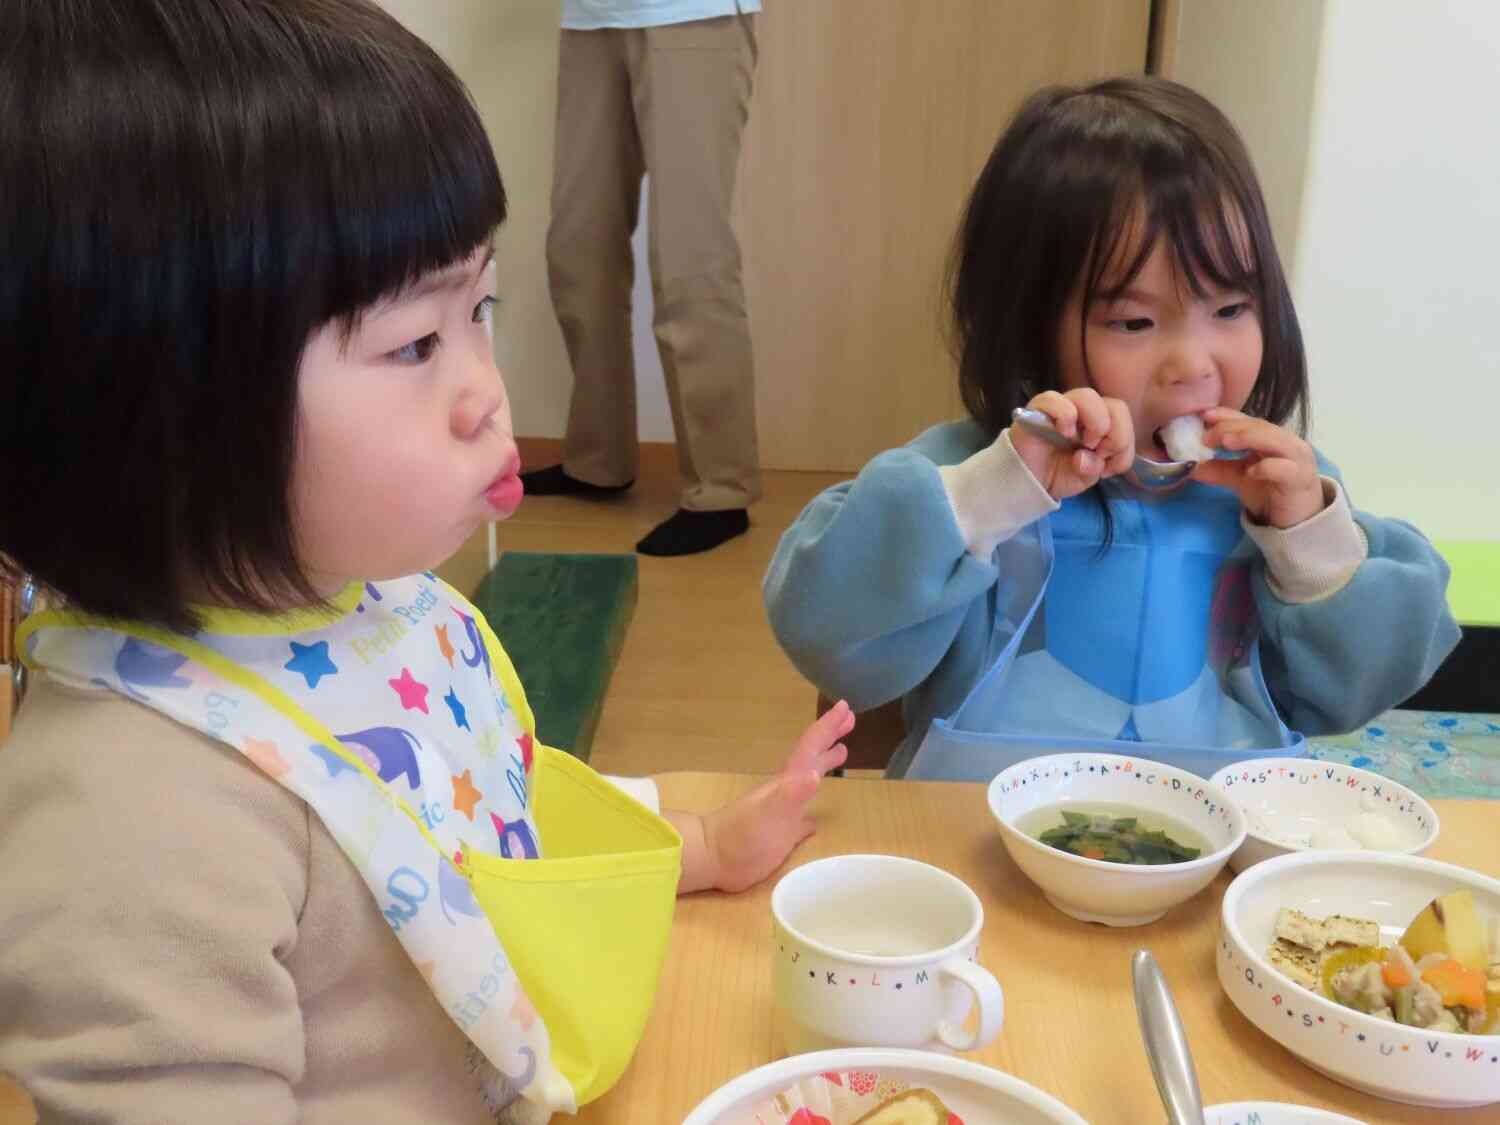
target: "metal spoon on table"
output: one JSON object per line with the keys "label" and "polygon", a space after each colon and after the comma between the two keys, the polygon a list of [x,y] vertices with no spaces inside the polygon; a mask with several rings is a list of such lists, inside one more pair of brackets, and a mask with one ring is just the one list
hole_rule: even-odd
{"label": "metal spoon on table", "polygon": [[1132,963],[1134,998],[1144,1043],[1158,1091],[1167,1110],[1169,1125],[1204,1125],[1205,1121],[1198,1082],[1183,1027],[1167,983],[1156,961],[1148,950],[1142,949],[1135,953]]}
{"label": "metal spoon on table", "polygon": [[[1197,465],[1198,461],[1156,461],[1137,454],[1134,458],[1132,469],[1133,477],[1138,486],[1146,490],[1166,490],[1185,480]],[[1022,407],[1014,410],[1011,415],[1014,423],[1060,449],[1075,450],[1086,448],[1082,443],[1059,433],[1048,416],[1042,412]],[[1244,455],[1229,453],[1230,458]]]}

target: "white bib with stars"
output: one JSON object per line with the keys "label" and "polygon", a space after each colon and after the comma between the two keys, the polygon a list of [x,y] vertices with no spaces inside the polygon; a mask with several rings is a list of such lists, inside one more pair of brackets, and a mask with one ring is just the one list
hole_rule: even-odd
{"label": "white bib with stars", "polygon": [[[33,617],[19,635],[27,661],[64,682],[110,688],[230,745],[309,804],[359,871],[386,920],[443,1007],[494,1069],[481,1077],[485,1097],[496,1110],[521,1097],[508,1118],[544,1122],[553,1111],[569,1112],[614,1084],[641,1032],[591,1032],[591,1023],[612,1018],[608,1011],[572,1011],[585,1002],[568,982],[581,967],[555,964],[556,931],[611,911],[625,908],[621,883],[627,882],[634,937],[603,972],[628,975],[631,994],[619,1002],[645,1017],[666,944],[681,844],[670,826],[573,759],[535,743],[532,717],[514,670],[478,610],[430,572],[404,579],[350,586],[334,600],[335,615],[306,610],[275,617],[224,610],[203,610],[205,629],[191,637],[59,611]],[[565,835],[570,806],[583,803],[590,841],[560,843],[568,858],[544,860],[535,789],[540,759],[554,797],[547,807]],[[555,1044],[550,1025],[567,1029]]]}

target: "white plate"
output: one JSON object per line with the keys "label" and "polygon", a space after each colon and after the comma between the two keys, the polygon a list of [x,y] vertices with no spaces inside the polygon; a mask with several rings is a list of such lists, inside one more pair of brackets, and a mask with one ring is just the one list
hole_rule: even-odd
{"label": "white plate", "polygon": [[1285,1103],[1257,1102],[1241,1102],[1205,1107],[1205,1125],[1366,1125],[1359,1120],[1327,1111]]}
{"label": "white plate", "polygon": [[1460,867],[1423,858],[1376,852],[1306,852],[1284,855],[1260,863],[1238,876],[1224,895],[1216,957],[1218,979],[1231,1000],[1250,1021],[1312,1067],[1345,1084],[1386,1099],[1449,1109],[1500,1103],[1500,1036],[1426,1031],[1379,1019],[1343,1006],[1297,984],[1270,966],[1265,957],[1279,907],[1290,907],[1318,917],[1336,913],[1378,921],[1383,945],[1394,942],[1418,913],[1435,897],[1464,887],[1472,890],[1482,922],[1500,915],[1500,882]]}
{"label": "white plate", "polygon": [[1275,831],[1308,835],[1320,828],[1346,825],[1362,811],[1376,811],[1410,839],[1410,845],[1393,851],[1397,854],[1421,854],[1439,837],[1439,817],[1429,803],[1409,788],[1365,769],[1312,759],[1276,758],[1237,762],[1218,770],[1211,779],[1246,813],[1248,836],[1228,861],[1231,868],[1238,872],[1273,856],[1316,849],[1277,838]]}
{"label": "white plate", "polygon": [[1053,1097],[1008,1074],[969,1060],[917,1050],[876,1048],[850,1048],[791,1056],[744,1074],[714,1092],[689,1114],[682,1125],[755,1125],[738,1113],[803,1081],[830,1072],[865,1069],[933,1090],[968,1125],[988,1125],[997,1121],[1009,1125],[1087,1125],[1084,1119]]}

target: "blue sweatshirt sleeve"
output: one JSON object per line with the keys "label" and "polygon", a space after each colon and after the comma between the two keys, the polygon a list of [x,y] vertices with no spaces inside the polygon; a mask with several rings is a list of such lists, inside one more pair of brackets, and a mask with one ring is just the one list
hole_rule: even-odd
{"label": "blue sweatshirt sleeve", "polygon": [[[1445,599],[1450,568],[1416,527],[1355,510],[1354,517],[1368,540],[1368,555],[1345,586],[1327,599],[1294,605],[1281,601],[1267,584],[1264,563],[1257,567],[1253,590],[1263,625],[1262,662],[1269,690],[1289,727],[1310,736],[1352,731],[1410,696],[1428,681],[1459,641],[1460,632]],[[1338,477],[1326,461],[1321,467],[1326,475]]]}
{"label": "blue sweatshirt sleeve", "polygon": [[846,699],[857,712],[902,696],[927,679],[952,645],[973,605],[997,580],[997,568],[968,554],[935,462],[917,448],[909,447],[877,455],[854,480],[828,489],[813,500],[783,536],[762,586],[772,631],[796,667],[828,696]]}

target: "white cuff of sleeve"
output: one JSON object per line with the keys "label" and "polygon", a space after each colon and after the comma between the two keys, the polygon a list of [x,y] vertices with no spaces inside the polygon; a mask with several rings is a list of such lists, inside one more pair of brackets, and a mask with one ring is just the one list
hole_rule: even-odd
{"label": "white cuff of sleeve", "polygon": [[1323,510],[1292,528],[1282,529],[1254,524],[1242,512],[1241,525],[1266,558],[1268,583],[1275,597],[1289,604],[1304,604],[1329,598],[1347,585],[1368,554],[1367,536],[1354,518],[1345,493],[1336,480],[1321,476],[1325,505]]}
{"label": "white cuff of sleeve", "polygon": [[654,780],[648,777],[621,777],[609,775],[600,775],[623,792],[648,808],[654,813],[660,814],[660,800],[658,788]]}
{"label": "white cuff of sleeve", "polygon": [[959,530],[971,555],[987,563],[996,547],[1030,524],[1059,508],[1059,504],[1036,479],[1015,449],[1006,430],[989,446],[956,465],[938,467]]}

